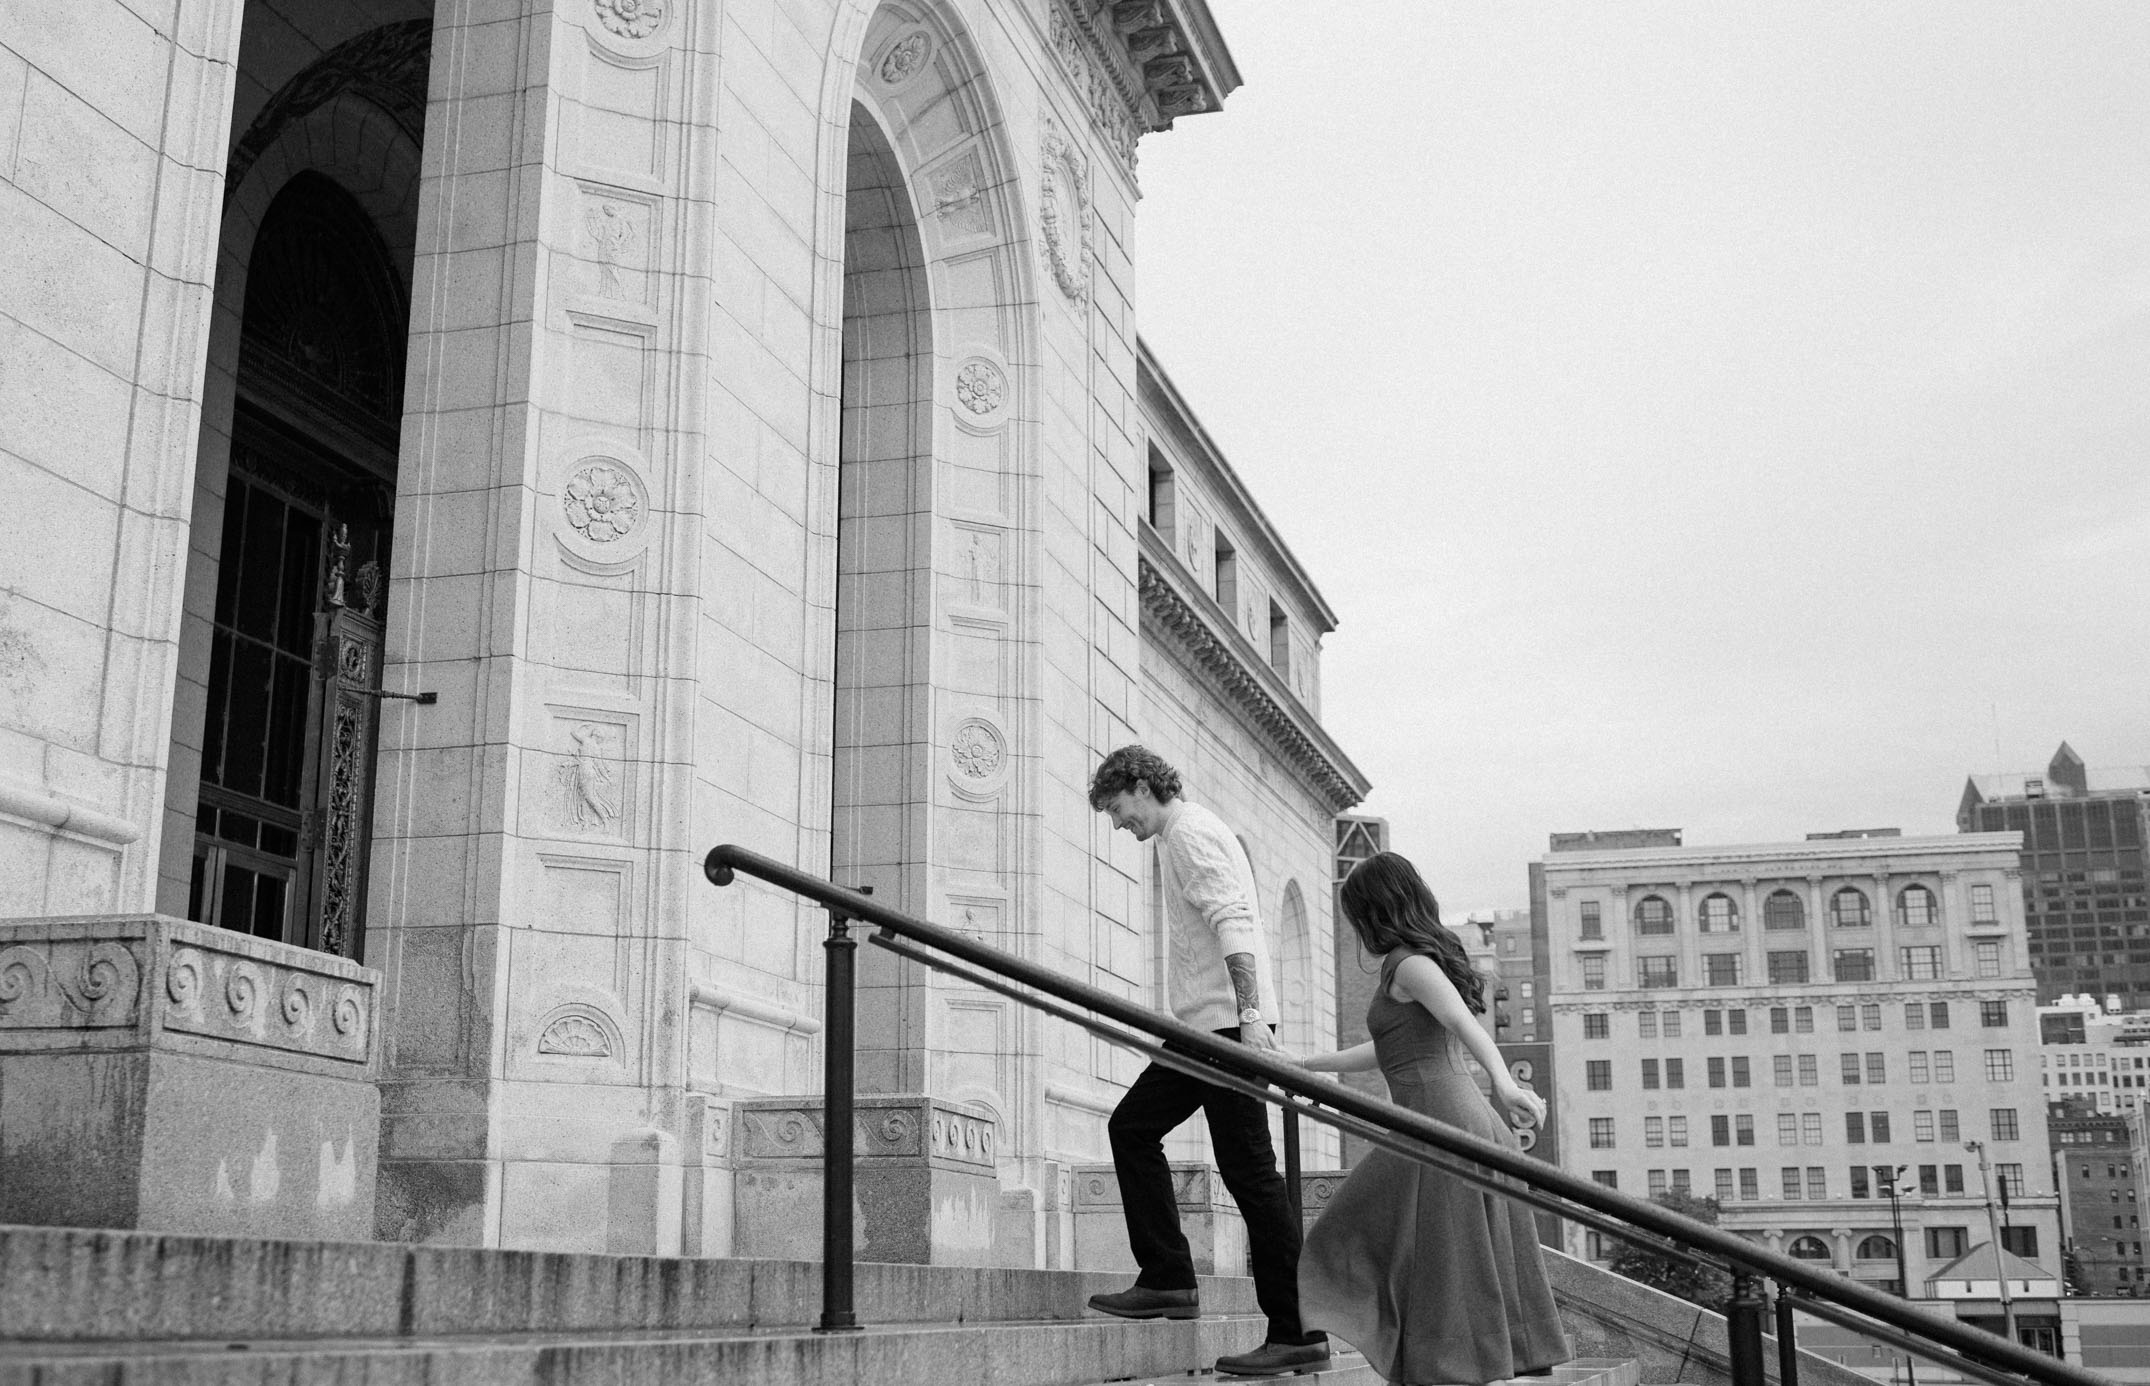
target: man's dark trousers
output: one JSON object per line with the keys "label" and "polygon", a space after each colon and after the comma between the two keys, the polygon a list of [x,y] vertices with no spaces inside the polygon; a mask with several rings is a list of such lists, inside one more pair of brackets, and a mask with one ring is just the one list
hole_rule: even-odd
{"label": "man's dark trousers", "polygon": [[[1199,1110],[1205,1113],[1220,1174],[1244,1218],[1258,1303],[1269,1319],[1268,1341],[1294,1345],[1323,1341],[1326,1335],[1301,1331],[1296,1268],[1303,1234],[1276,1166],[1264,1102],[1153,1063],[1143,1071],[1114,1110],[1108,1126],[1131,1247],[1140,1268],[1137,1285],[1159,1291],[1197,1288],[1189,1244],[1183,1234],[1162,1138]],[[1221,1037],[1238,1040],[1237,1029],[1217,1031]]]}

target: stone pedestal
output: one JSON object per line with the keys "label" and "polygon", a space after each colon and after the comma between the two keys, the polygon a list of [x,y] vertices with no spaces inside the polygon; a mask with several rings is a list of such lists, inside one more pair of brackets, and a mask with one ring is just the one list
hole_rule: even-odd
{"label": "stone pedestal", "polygon": [[[1248,1273],[1248,1245],[1244,1223],[1215,1169],[1204,1162],[1174,1162],[1170,1164],[1182,1231],[1187,1238],[1196,1274],[1242,1276]],[[1128,1244],[1122,1198],[1116,1171],[1111,1164],[1074,1166],[1075,1267],[1087,1270],[1137,1269]]]}
{"label": "stone pedestal", "polygon": [[[965,1105],[921,1095],[859,1097],[855,1122],[854,1227],[856,1257],[863,1261],[972,1265],[996,1264],[994,1226],[1002,1206],[995,1164],[998,1133],[992,1119]],[[817,1098],[750,1099],[736,1104],[734,1255],[818,1260],[821,1256],[824,1125],[822,1102]]]}
{"label": "stone pedestal", "polygon": [[376,1078],[378,973],[342,959],[164,916],[123,914],[0,923],[0,1222],[287,1238],[364,1239],[372,1234],[379,1120]]}

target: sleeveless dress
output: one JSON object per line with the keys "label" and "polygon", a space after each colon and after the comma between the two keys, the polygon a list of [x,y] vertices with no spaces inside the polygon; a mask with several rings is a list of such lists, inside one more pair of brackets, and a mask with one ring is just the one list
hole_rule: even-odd
{"label": "sleeveless dress", "polygon": [[[1299,1266],[1303,1327],[1326,1330],[1358,1348],[1386,1381],[1418,1386],[1434,1383],[1488,1383],[1569,1360],[1569,1349],[1541,1258],[1533,1212],[1528,1207],[1382,1148],[1375,1148],[1352,1170],[1306,1238]],[[1389,993],[1403,951],[1385,958],[1366,1022],[1395,1103],[1514,1149],[1516,1137],[1476,1085],[1463,1042],[1416,1002],[1396,1002]]]}

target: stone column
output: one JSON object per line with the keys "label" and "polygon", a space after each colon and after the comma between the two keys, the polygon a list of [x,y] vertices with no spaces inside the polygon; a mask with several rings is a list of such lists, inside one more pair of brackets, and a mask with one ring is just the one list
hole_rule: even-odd
{"label": "stone column", "polygon": [[161,802],[170,730],[193,471],[241,9],[240,0],[181,0],[158,7],[89,0],[63,6],[9,6],[0,17],[0,230],[10,249],[0,291],[0,482],[9,494],[16,536],[0,548],[0,918],[138,912],[155,906]]}
{"label": "stone column", "polygon": [[688,901],[707,834],[693,817],[709,343],[714,271],[716,6],[570,0],[537,9],[509,0],[442,0],[435,28],[384,686],[439,694],[438,706],[389,703],[382,718],[369,937],[389,995],[379,1230],[388,1238],[665,1255],[681,1248],[683,1167],[711,1150],[684,1104]]}

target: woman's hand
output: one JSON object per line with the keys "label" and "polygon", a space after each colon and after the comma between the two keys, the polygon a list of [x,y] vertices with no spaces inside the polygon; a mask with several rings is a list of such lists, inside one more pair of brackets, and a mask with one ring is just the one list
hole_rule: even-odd
{"label": "woman's hand", "polygon": [[1546,1102],[1534,1092],[1520,1085],[1503,1072],[1494,1084],[1494,1096],[1505,1118],[1514,1126],[1536,1126],[1543,1123],[1547,1112]]}

